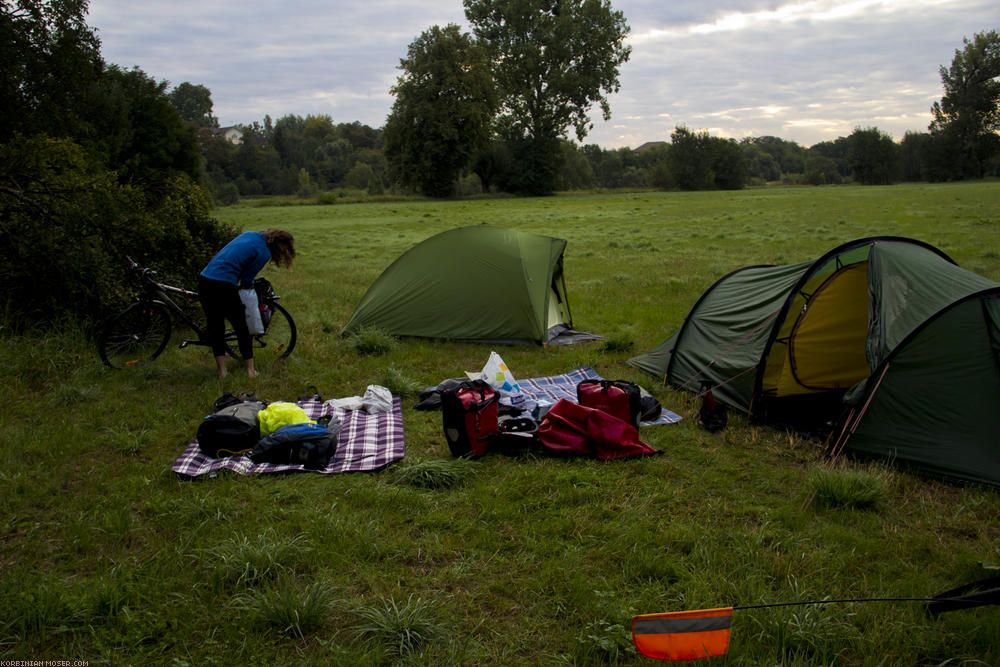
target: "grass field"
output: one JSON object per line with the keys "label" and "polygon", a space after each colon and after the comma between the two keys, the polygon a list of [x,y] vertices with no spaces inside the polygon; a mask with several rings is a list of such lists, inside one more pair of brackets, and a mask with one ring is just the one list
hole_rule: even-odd
{"label": "grass field", "polygon": [[[916,477],[883,464],[822,464],[822,443],[731,419],[728,429],[714,436],[694,425],[692,396],[671,391],[623,362],[672,334],[700,294],[722,274],[747,264],[804,262],[845,241],[869,235],[907,235],[936,245],[967,269],[1000,281],[1000,182],[885,187],[771,188],[731,192],[567,195],[542,199],[492,199],[219,209],[216,215],[247,230],[281,226],[295,233],[299,254],[294,272],[265,269],[299,326],[299,345],[288,361],[262,365],[262,377],[250,382],[234,363],[230,379],[220,384],[206,350],[171,348],[152,365],[122,373],[103,369],[91,344],[71,325],[42,337],[0,337],[0,658],[87,661],[91,664],[490,665],[646,664],[630,645],[631,614],[817,599],[930,596],[1000,569],[1000,496],[997,491]],[[565,266],[575,325],[614,341],[555,349],[402,340],[384,355],[362,355],[337,333],[372,280],[403,251],[439,230],[487,223],[568,239]],[[642,440],[665,452],[662,456],[615,462],[488,456],[476,461],[451,461],[437,414],[413,411],[416,390],[482,366],[495,348],[519,378],[551,375],[589,364],[603,376],[636,380],[686,419],[677,425],[641,428]],[[359,394],[374,382],[403,394],[406,460],[380,473],[180,479],[169,470],[222,390],[253,391],[266,400],[293,400],[315,385],[327,398]],[[918,602],[844,604],[736,611],[730,654],[714,664],[778,665],[1000,665],[1000,607],[986,607],[929,617]]]}

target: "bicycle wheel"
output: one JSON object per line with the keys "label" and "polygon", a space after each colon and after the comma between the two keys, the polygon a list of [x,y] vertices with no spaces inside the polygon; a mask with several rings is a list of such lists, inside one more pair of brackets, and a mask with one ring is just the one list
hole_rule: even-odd
{"label": "bicycle wheel", "polygon": [[255,355],[258,349],[261,356],[273,358],[285,358],[290,355],[296,344],[297,332],[296,326],[292,318],[285,308],[276,302],[270,302],[266,304],[273,310],[264,335],[254,337],[255,343]]}
{"label": "bicycle wheel", "polygon": [[110,320],[99,338],[98,349],[101,360],[109,367],[119,369],[137,365],[153,360],[162,353],[170,339],[172,326],[170,314],[165,307],[156,303],[135,303],[124,311]]}
{"label": "bicycle wheel", "polygon": [[[283,359],[290,355],[296,343],[297,333],[296,325],[290,315],[284,307],[272,301],[266,303],[271,310],[271,315],[264,334],[252,336],[252,343],[254,351],[255,360],[262,361],[266,364],[269,359]],[[228,354],[237,359],[241,358],[235,334],[229,329],[225,341]]]}

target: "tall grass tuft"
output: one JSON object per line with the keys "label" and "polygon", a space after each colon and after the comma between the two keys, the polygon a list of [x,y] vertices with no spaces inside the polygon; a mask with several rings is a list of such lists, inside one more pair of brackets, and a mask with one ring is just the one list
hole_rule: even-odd
{"label": "tall grass tuft", "polygon": [[398,348],[399,344],[398,339],[382,329],[375,327],[363,326],[357,331],[351,334],[347,339],[348,344],[359,354],[376,356],[388,353]]}
{"label": "tall grass tuft", "polygon": [[378,384],[387,388],[393,395],[404,397],[416,396],[422,391],[425,385],[409,377],[394,366],[390,366],[380,370],[378,378]]}
{"label": "tall grass tuft", "polygon": [[301,638],[321,627],[329,614],[333,601],[333,591],[326,582],[316,581],[304,589],[297,588],[291,576],[282,576],[277,581],[273,588],[262,589],[234,598],[233,605],[239,612],[244,613],[251,624],[257,627],[269,629],[284,635]]}
{"label": "tall grass tuft", "polygon": [[411,596],[402,605],[392,598],[379,600],[356,608],[352,613],[360,620],[354,630],[355,636],[372,649],[380,651],[384,657],[391,661],[401,660],[420,652],[423,648],[440,640],[446,635],[446,629],[435,617],[435,602]]}
{"label": "tall grass tuft", "polygon": [[417,462],[397,469],[395,481],[423,489],[445,489],[455,487],[471,477],[475,472],[474,464],[468,459],[461,458],[453,460],[440,459]]}
{"label": "tall grass tuft", "polygon": [[0,589],[0,635],[6,640],[12,638],[23,640],[32,635],[46,637],[49,633],[79,623],[81,611],[58,582],[54,583],[37,581],[7,580]]}
{"label": "tall grass tuft", "polygon": [[275,578],[308,562],[308,556],[313,552],[307,537],[301,534],[289,539],[278,535],[271,529],[267,529],[255,536],[235,535],[208,550],[208,556],[212,560],[216,579],[220,583],[225,582],[250,585]]}
{"label": "tall grass tuft", "polygon": [[840,507],[845,508],[866,509],[873,508],[886,496],[885,476],[865,471],[856,471],[820,468],[811,473],[809,482],[814,492],[814,504],[820,508],[831,509]]}

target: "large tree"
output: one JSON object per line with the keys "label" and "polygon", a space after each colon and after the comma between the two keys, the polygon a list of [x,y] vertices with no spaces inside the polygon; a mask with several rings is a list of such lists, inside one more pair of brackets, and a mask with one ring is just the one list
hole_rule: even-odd
{"label": "large tree", "polygon": [[81,133],[89,120],[81,116],[80,106],[94,83],[100,79],[103,66],[99,51],[100,43],[94,31],[85,22],[87,0],[1,0],[0,8],[0,120],[0,142],[9,141],[15,133],[30,134],[43,132],[55,136],[75,136]]}
{"label": "large tree", "polygon": [[623,43],[630,29],[622,12],[613,10],[608,0],[463,0],[466,16],[480,42],[487,48],[500,97],[500,131],[510,150],[517,178],[509,183],[513,188],[527,194],[547,194],[553,192],[560,169],[560,140],[572,126],[578,139],[582,140],[593,126],[588,115],[592,104],[598,104],[605,121],[611,117],[607,95],[619,90],[619,69],[630,57],[630,48]]}
{"label": "large tree", "polygon": [[958,150],[961,157],[955,177],[983,178],[987,164],[1000,148],[997,133],[1000,128],[1000,34],[992,30],[974,35],[973,40],[963,39],[964,48],[956,51],[950,68],[940,67],[940,73],[945,92],[940,102],[935,103],[932,108],[933,119],[929,130],[943,142],[953,144]]}
{"label": "large tree", "polygon": [[456,24],[443,27],[435,26],[424,32],[409,46],[407,58],[400,60],[401,74],[391,92],[397,97],[383,130],[384,149],[391,179],[403,185],[414,188],[429,196],[444,197],[453,193],[457,178],[486,144],[495,107],[495,90],[482,51],[468,33],[462,33]]}

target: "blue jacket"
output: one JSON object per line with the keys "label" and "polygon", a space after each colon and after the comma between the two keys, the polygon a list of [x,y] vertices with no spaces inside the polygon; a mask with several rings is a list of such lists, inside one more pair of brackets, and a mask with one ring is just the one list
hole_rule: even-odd
{"label": "blue jacket", "polygon": [[256,276],[272,257],[262,232],[245,232],[239,235],[218,252],[203,270],[201,276],[213,280],[244,286],[250,286]]}

